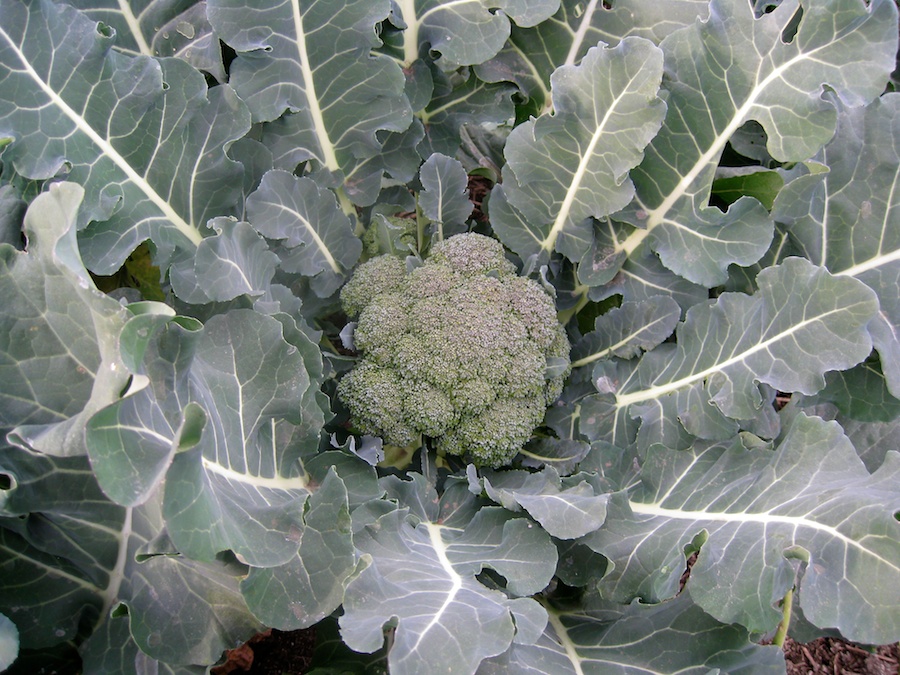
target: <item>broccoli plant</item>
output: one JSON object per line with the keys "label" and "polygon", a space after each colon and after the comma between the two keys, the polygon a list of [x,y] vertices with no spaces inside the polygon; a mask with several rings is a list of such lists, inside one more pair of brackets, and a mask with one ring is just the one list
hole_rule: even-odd
{"label": "broccoli plant", "polygon": [[261,630],[315,628],[318,672],[477,675],[516,673],[784,673],[784,655],[766,638],[833,636],[873,645],[900,640],[900,251],[898,5],[893,0],[0,0],[0,670],[200,675]]}
{"label": "broccoli plant", "polygon": [[547,406],[559,397],[569,370],[569,341],[557,319],[554,301],[537,282],[517,275],[500,242],[479,234],[467,232],[437,243],[426,261],[408,272],[404,261],[392,255],[379,256],[361,265],[340,292],[346,314],[357,320],[352,340],[362,356],[354,369],[343,378],[337,392],[349,408],[357,431],[382,437],[389,445],[415,446],[423,435],[435,439],[438,453],[469,456],[475,465],[498,467],[509,463],[543,419]]}

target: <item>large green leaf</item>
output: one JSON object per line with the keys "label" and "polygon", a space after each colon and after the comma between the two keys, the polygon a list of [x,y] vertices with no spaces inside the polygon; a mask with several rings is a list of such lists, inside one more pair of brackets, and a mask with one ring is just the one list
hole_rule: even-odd
{"label": "large green leaf", "polygon": [[439,153],[454,157],[460,151],[462,127],[489,128],[507,123],[516,114],[512,99],[516,89],[508,83],[489,84],[464,70],[460,73],[443,73],[434,68],[430,69],[419,61],[408,74],[409,86],[424,87],[429,94],[416,116],[424,126],[425,139],[419,144],[419,153],[424,157]]}
{"label": "large green leaf", "polygon": [[114,272],[141,241],[152,238],[162,264],[179,248],[193,251],[205,235],[201,228],[211,216],[227,215],[239,196],[241,165],[225,156],[226,147],[249,130],[250,118],[245,106],[228,85],[207,90],[203,76],[182,60],[133,57],[111,50],[115,40],[108,27],[95,24],[70,6],[44,1],[25,4],[17,0],[3,0],[0,11],[4,18],[0,34],[0,134],[14,138],[2,155],[20,175],[36,180],[62,174],[86,188],[81,222],[98,221],[81,234],[81,250],[89,268],[104,275]]}
{"label": "large green leaf", "polygon": [[816,157],[810,173],[789,183],[778,197],[774,217],[789,226],[789,235],[805,256],[836,274],[856,278],[870,286],[879,296],[880,314],[872,329],[876,346],[881,354],[888,385],[895,396],[900,396],[900,295],[897,290],[900,279],[900,221],[898,217],[900,150],[896,141],[900,134],[900,94],[893,93],[875,101],[865,109],[849,109],[842,111],[836,136]]}
{"label": "large green leaf", "polygon": [[482,508],[464,529],[424,520],[414,527],[407,519],[407,509],[392,510],[354,534],[354,543],[369,565],[347,587],[340,624],[343,639],[353,650],[370,653],[384,644],[383,626],[397,620],[388,660],[391,672],[397,674],[429,672],[472,673],[482,659],[505,652],[517,634],[517,615],[533,623],[536,605],[531,599],[511,599],[501,591],[487,587],[473,577],[487,567],[506,577],[510,593],[526,596],[540,591],[549,581],[556,567],[556,551],[547,534],[527,519],[515,517],[500,508]]}
{"label": "large green leaf", "polygon": [[694,306],[676,330],[677,345],[662,345],[644,355],[636,366],[619,362],[598,362],[593,379],[601,395],[587,401],[582,412],[582,429],[594,439],[610,440],[625,448],[634,439],[621,428],[631,425],[631,418],[641,419],[639,445],[642,450],[659,441],[670,447],[687,447],[693,436],[724,441],[739,430],[738,421],[753,420],[770,406],[759,386],[760,382],[781,391],[814,394],[824,386],[826,371],[848,369],[867,358],[872,342],[866,327],[878,310],[873,291],[854,279],[835,276],[801,258],[788,258],[783,264],[766,269],[757,276],[758,292],[752,296],[735,293],[723,293],[716,301]]}
{"label": "large green leaf", "polygon": [[272,568],[252,568],[240,587],[251,610],[267,625],[283,630],[294,630],[314,625],[336,610],[343,600],[344,584],[356,566],[356,554],[351,534],[347,487],[332,468],[323,482],[309,498],[304,514],[297,556],[283,565]]}
{"label": "large green leaf", "polygon": [[799,600],[806,618],[819,627],[835,627],[848,639],[876,645],[897,640],[900,630],[900,524],[894,516],[900,507],[900,454],[891,452],[881,469],[870,475],[837,424],[798,414],[774,452],[765,448],[747,449],[739,444],[697,445],[680,453],[656,446],[645,460],[638,489],[613,494],[605,527],[584,538],[590,547],[611,559],[613,568],[600,584],[604,596],[627,602],[637,596],[652,602],[675,595],[689,551],[700,549],[688,583],[693,598],[704,610],[724,623],[739,623],[753,631],[765,632],[774,628],[782,616],[776,604],[792,586],[799,566]]}
{"label": "large green leaf", "polygon": [[154,331],[141,366],[149,379],[148,386],[97,413],[91,421],[88,442],[100,483],[109,495],[126,506],[143,502],[165,478],[164,510],[169,533],[179,550],[195,559],[212,560],[222,550],[230,549],[248,563],[258,566],[280,565],[295,557],[303,527],[304,504],[312,488],[300,458],[315,451],[325,416],[313,394],[321,382],[309,373],[321,369],[320,352],[298,330],[287,343],[280,321],[248,310],[237,310],[211,318],[205,325],[150,315],[137,316],[129,325],[126,335]]}
{"label": "large green leaf", "polygon": [[497,57],[476,67],[479,77],[488,81],[514,81],[524,93],[544,107],[550,107],[550,84],[552,72],[559,66],[578,64],[589,49],[601,42],[613,47],[628,36],[644,37],[657,44],[670,33],[700,19],[705,19],[708,13],[708,0],[658,0],[651,2],[636,0],[617,0],[611,3],[600,0],[563,0],[559,11],[546,21],[529,28],[513,26],[509,40]]}
{"label": "large green leaf", "polygon": [[[880,94],[894,65],[897,43],[897,8],[893,0],[875,0],[867,5],[857,0],[788,0],[756,19],[749,3],[726,0],[712,0],[709,20],[674,32],[660,44],[666,56],[667,121],[648,148],[643,163],[631,173],[637,189],[637,200],[618,217],[639,229],[614,235],[609,245],[617,252],[632,255],[647,241],[670,269],[690,280],[710,287],[724,282],[729,264],[751,265],[767,251],[772,235],[772,222],[763,206],[751,198],[740,199],[724,214],[707,204],[720,155],[731,137],[748,119],[760,122],[768,135],[768,152],[779,161],[798,161],[810,158],[833,136],[836,120],[835,106],[821,97],[823,84],[833,88],[847,105],[862,105]],[[789,28],[799,11],[803,13],[794,36]]]}
{"label": "large green leaf", "polygon": [[[122,611],[123,604],[127,609],[131,638],[149,657],[174,664],[212,664],[224,652],[261,629],[239,594],[238,583],[247,570],[244,566],[220,561],[200,563],[178,554],[164,535],[160,499],[152,499],[139,508],[127,508],[109,502],[100,491],[85,457],[53,458],[4,447],[0,469],[10,487],[4,491],[0,521],[0,607],[19,627],[22,649],[42,649],[69,640],[82,641]],[[92,654],[90,640],[83,647],[85,658],[103,657],[110,648],[123,649],[128,645],[110,645],[99,639],[101,654]]]}
{"label": "large green leaf", "polygon": [[611,50],[601,46],[590,50],[579,66],[562,66],[552,77],[554,113],[520,125],[511,132],[505,150],[507,163],[503,171],[503,184],[495,187],[492,196],[492,227],[504,243],[521,256],[545,255],[557,250],[578,262],[593,239],[590,217],[599,218],[626,206],[635,194],[627,172],[640,162],[645,145],[656,135],[665,113],[665,104],[657,97],[663,64],[661,51],[646,39],[628,38]]}
{"label": "large green leaf", "polygon": [[101,21],[115,29],[117,34],[116,49],[134,55],[141,54],[149,56],[178,56],[197,68],[211,73],[220,82],[225,80],[225,71],[218,39],[214,34],[206,16],[206,2],[201,0],[73,0],[71,4],[96,21]]}
{"label": "large green leaf", "polygon": [[540,524],[548,534],[559,539],[573,539],[594,531],[602,525],[606,516],[606,504],[609,497],[597,483],[596,475],[581,473],[561,478],[554,467],[547,467],[539,473],[523,471],[497,471],[485,470],[480,477],[476,477],[473,467],[469,466],[471,489],[479,494],[483,490],[489,498],[513,512],[525,511]]}
{"label": "large green leaf", "polygon": [[473,209],[467,190],[468,178],[465,170],[460,162],[445,155],[435,153],[428,158],[421,168],[420,177],[423,187],[419,197],[419,205],[424,215],[437,227],[443,238],[457,232],[465,231],[465,225]]}
{"label": "large green leaf", "polygon": [[549,611],[549,624],[541,638],[533,645],[514,644],[505,655],[485,661],[477,675],[502,675],[509,673],[532,675],[551,673],[555,675],[707,675],[711,673],[727,673],[731,675],[779,675],[785,672],[784,659],[779,647],[754,645],[747,630],[718,622],[691,602],[687,594],[671,601],[653,606],[634,604],[626,608],[604,606],[603,612]]}
{"label": "large green leaf", "polygon": [[5,243],[0,244],[0,373],[0,428],[15,426],[14,441],[55,455],[85,454],[84,426],[92,413],[116,400],[129,378],[118,352],[117,337],[128,316],[120,304],[99,292],[81,262],[76,241],[75,222],[84,190],[75,184],[61,182],[36,199],[26,213],[25,230],[29,245],[24,253]]}
{"label": "large green leaf", "polygon": [[585,335],[573,347],[570,355],[573,368],[589,365],[599,360],[615,356],[621,358],[632,358],[659,345],[672,334],[681,314],[679,306],[670,296],[653,296],[644,301],[625,303],[596,318],[593,331]]}
{"label": "large green leaf", "polygon": [[211,219],[209,226],[216,231],[216,235],[204,238],[193,253],[183,251],[178,254],[170,270],[169,277],[174,293],[183,301],[195,304],[229,301],[242,295],[261,296],[268,288],[274,275],[278,261],[277,255],[270,251],[266,241],[248,223],[225,217]]}
{"label": "large green leaf", "polygon": [[510,34],[510,19],[523,26],[534,26],[553,14],[559,6],[559,0],[392,0],[391,22],[403,30],[402,61],[406,67],[411,66],[426,48],[440,54],[439,65],[446,70],[452,70],[462,65],[479,64],[495,56],[503,46]]}
{"label": "large green leaf", "polygon": [[291,147],[289,152],[275,151],[279,167],[292,172],[299,162],[313,161],[316,169],[339,174],[338,185],[343,184],[351,198],[360,203],[371,203],[377,193],[385,166],[364,162],[381,153],[383,143],[375,134],[382,131],[402,132],[411,124],[412,112],[404,93],[404,76],[399,66],[390,58],[369,53],[380,43],[374,27],[390,13],[389,0],[355,0],[336,4],[327,0],[265,1],[249,7],[241,0],[211,0],[208,4],[209,19],[220,37],[238,52],[238,57],[231,65],[230,82],[249,105],[255,122],[276,122],[266,127],[263,138],[270,145]]}
{"label": "large green leaf", "polygon": [[21,242],[21,229],[26,207],[26,203],[19,195],[14,187],[10,185],[0,185],[0,244],[7,243],[20,248]]}
{"label": "large green leaf", "polygon": [[284,170],[272,170],[263,175],[259,188],[246,199],[247,214],[252,225],[267,238],[282,241],[287,251],[280,265],[284,271],[315,277],[314,286],[325,297],[331,295],[344,280],[362,252],[362,243],[355,235],[351,221],[341,210],[333,194],[308,177],[297,177]]}

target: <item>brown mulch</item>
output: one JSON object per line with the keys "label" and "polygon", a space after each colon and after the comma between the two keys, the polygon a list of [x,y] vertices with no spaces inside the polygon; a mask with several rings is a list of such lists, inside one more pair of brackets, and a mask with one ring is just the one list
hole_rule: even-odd
{"label": "brown mulch", "polygon": [[821,638],[806,644],[797,643],[787,637],[784,648],[788,675],[898,675],[900,671],[900,657],[897,644],[882,646],[872,649],[833,639]]}
{"label": "brown mulch", "polygon": [[307,629],[287,632],[271,629],[257,635],[242,646],[228,652],[226,663],[211,670],[211,675],[300,675],[306,672],[309,667],[316,644],[316,634],[315,627]]}

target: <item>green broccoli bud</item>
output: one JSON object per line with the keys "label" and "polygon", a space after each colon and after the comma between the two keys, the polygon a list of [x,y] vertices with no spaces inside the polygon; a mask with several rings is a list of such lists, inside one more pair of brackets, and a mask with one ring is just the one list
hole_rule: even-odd
{"label": "green broccoli bud", "polygon": [[518,276],[499,242],[478,234],[456,235],[434,246],[430,258],[408,273],[403,261],[389,255],[376,257],[362,264],[340,294],[347,316],[358,317],[354,341],[360,356],[357,366],[339,383],[338,394],[350,410],[352,424],[363,433],[381,436],[388,444],[406,446],[422,435],[434,439],[439,453],[467,456],[474,464],[498,467],[512,460],[542,420],[547,405],[558,397],[569,368],[569,342],[556,317],[554,301],[538,283]]}
{"label": "green broccoli bud", "polygon": [[404,293],[406,277],[406,266],[400,259],[387,255],[374,258],[357,268],[354,274],[341,290],[340,296],[343,309],[349,317],[356,318],[363,310],[375,297],[388,293]]}
{"label": "green broccoli bud", "polygon": [[350,372],[343,377],[338,387],[338,394],[352,412],[354,425],[361,433],[382,437],[385,442],[392,445],[403,446],[411,444],[418,435],[417,431],[405,422],[405,407],[400,379],[393,369],[381,367],[369,361],[362,361]]}

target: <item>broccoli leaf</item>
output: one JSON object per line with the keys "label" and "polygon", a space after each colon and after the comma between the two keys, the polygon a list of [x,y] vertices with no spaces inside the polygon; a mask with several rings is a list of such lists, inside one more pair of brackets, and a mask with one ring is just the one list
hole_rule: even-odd
{"label": "broccoli leaf", "polygon": [[658,0],[654,2],[642,2],[638,0],[617,0],[613,3],[598,1],[563,0],[559,10],[549,19],[533,27],[513,27],[511,37],[497,57],[475,67],[479,77],[489,82],[500,81],[513,81],[529,97],[537,100],[540,106],[546,108],[551,106],[550,87],[551,75],[558,66],[578,64],[589,49],[601,42],[613,47],[626,37],[635,36],[646,38],[657,44],[670,33],[708,15],[708,0]]}
{"label": "broccoli leaf", "polygon": [[247,198],[246,207],[250,223],[266,237],[282,241],[286,249],[286,259],[281,262],[282,269],[315,278],[316,287],[323,296],[330,295],[356,262],[362,250],[362,244],[355,234],[350,220],[341,210],[333,193],[321,187],[310,178],[294,176],[284,170],[272,170],[264,175],[258,189]]}
{"label": "broccoli leaf", "polygon": [[0,614],[0,668],[5,669],[12,665],[18,656],[19,646],[19,635],[18,630],[15,625],[4,615]]}
{"label": "broccoli leaf", "polygon": [[805,617],[819,627],[835,627],[848,639],[877,645],[885,641],[899,629],[896,608],[900,600],[900,524],[893,515],[900,507],[900,496],[895,489],[900,455],[891,452],[881,469],[870,475],[837,424],[798,414],[774,451],[749,449],[728,444],[695,444],[690,450],[674,454],[662,448],[653,449],[643,465],[641,486],[634,492],[613,494],[606,526],[584,538],[587,545],[611,559],[614,567],[600,583],[604,596],[627,602],[636,596],[653,603],[675,595],[689,549],[700,550],[688,584],[693,599],[708,613],[726,623],[738,623],[760,633],[774,629],[783,614],[776,606],[799,574],[799,596]]}
{"label": "broccoli leaf", "polygon": [[[835,130],[836,114],[834,106],[820,97],[823,83],[835,89],[841,99],[852,106],[866,103],[881,93],[887,74],[893,70],[897,43],[897,8],[893,1],[876,0],[867,6],[853,0],[827,0],[804,3],[797,33],[789,40],[786,31],[801,8],[798,0],[790,0],[756,19],[748,3],[712,0],[709,20],[674,32],[661,43],[669,74],[662,85],[670,93],[666,100],[669,110],[666,122],[647,150],[645,160],[631,174],[637,189],[637,200],[619,217],[640,229],[612,238],[613,250],[631,255],[647,240],[668,268],[694,282],[710,286],[724,283],[728,264],[750,265],[767,251],[772,235],[772,222],[763,206],[749,196],[736,201],[725,214],[707,204],[719,157],[730,137],[748,120],[758,120],[766,130],[769,152],[779,161],[804,161],[829,140]],[[863,52],[867,59],[854,58]]]}
{"label": "broccoli leaf", "polygon": [[[0,517],[0,569],[15,569],[14,584],[6,573],[0,609],[17,623],[23,649],[43,649],[68,640],[86,637],[81,632],[109,622],[127,606],[131,635],[142,651],[150,657],[173,664],[213,664],[224,649],[260,630],[260,623],[249,613],[237,586],[246,569],[241,565],[219,561],[201,563],[176,553],[163,534],[161,499],[152,499],[136,509],[112,504],[101,494],[85,457],[53,458],[23,450],[3,448],[0,470],[13,486],[5,492]],[[90,640],[82,647],[86,660],[92,659]],[[102,639],[98,639],[101,654],[108,652]]]}
{"label": "broccoli leaf", "polygon": [[774,217],[788,226],[791,239],[810,260],[826,267],[834,274],[859,279],[875,291],[879,297],[880,313],[872,327],[872,336],[886,366],[884,372],[891,392],[900,398],[900,299],[896,291],[900,278],[900,230],[897,218],[897,167],[900,160],[900,150],[893,140],[900,131],[900,95],[892,92],[865,108],[846,109],[842,112],[834,139],[816,156],[815,161],[827,170],[816,170],[789,183],[778,197]]}
{"label": "broccoli leaf", "polygon": [[435,153],[428,158],[421,168],[420,177],[424,190],[420,195],[419,203],[425,216],[439,226],[439,230],[442,234],[441,238],[464,230],[464,226],[474,207],[468,197],[467,187],[468,177],[461,163],[445,155]]}
{"label": "broccoli leaf", "polygon": [[317,169],[340,175],[338,182],[357,203],[371,203],[379,186],[384,167],[363,162],[381,152],[382,146],[375,133],[381,131],[403,132],[412,122],[412,112],[404,93],[404,77],[398,65],[386,57],[369,54],[379,43],[374,26],[389,14],[389,0],[355,0],[337,5],[326,0],[291,0],[286,3],[267,0],[249,7],[241,0],[211,0],[208,4],[209,20],[220,37],[239,53],[231,68],[231,84],[251,108],[254,122],[273,122],[264,128],[263,141],[273,149],[278,167],[291,171],[301,162],[313,160]]}
{"label": "broccoli leaf", "polygon": [[824,372],[848,368],[866,359],[871,349],[871,338],[866,328],[878,309],[873,291],[853,278],[837,277],[803,259],[790,258],[780,265],[768,268],[758,275],[759,292],[752,296],[734,293],[722,294],[715,303],[695,305],[676,330],[677,345],[661,346],[644,355],[635,367],[621,362],[598,362],[593,379],[603,395],[586,401],[582,429],[595,440],[602,437],[625,447],[634,439],[621,435],[633,416],[642,420],[639,446],[643,449],[658,441],[673,447],[684,447],[691,442],[685,431],[702,438],[723,440],[738,432],[737,420],[754,420],[766,406],[757,382],[782,390],[814,394],[824,386]]}
{"label": "broccoli leaf", "polygon": [[485,470],[480,480],[470,477],[472,490],[484,491],[491,500],[514,512],[524,510],[538,522],[548,534],[559,539],[575,539],[599,528],[605,520],[608,494],[603,494],[594,477],[588,474],[578,474],[561,479],[555,468],[547,467],[542,472],[508,471],[500,472]]}
{"label": "broccoli leaf", "polygon": [[355,534],[354,544],[370,563],[347,587],[344,602],[345,613],[340,620],[342,638],[353,650],[371,653],[382,646],[384,639],[383,626],[397,616],[397,627],[387,661],[392,673],[402,674],[437,670],[453,673],[472,673],[482,659],[505,652],[514,639],[516,626],[512,615],[520,610],[504,593],[482,585],[473,577],[488,566],[506,577],[509,590],[516,595],[528,595],[544,587],[555,570],[556,551],[545,532],[532,526],[528,519],[516,518],[497,507],[482,509],[464,529],[448,528],[426,520],[413,527],[407,520],[405,509],[390,511]]}
{"label": "broccoli leaf", "polygon": [[502,241],[521,256],[548,254],[557,249],[575,262],[584,254],[585,242],[592,242],[592,230],[587,218],[605,216],[627,205],[635,193],[627,175],[629,170],[640,162],[644,148],[659,129],[666,107],[657,96],[663,66],[661,50],[642,38],[628,38],[612,49],[598,47],[590,50],[579,66],[563,66],[552,77],[554,113],[520,125],[511,132],[505,151],[504,183],[495,188],[492,199],[508,202],[508,208],[521,213],[521,218],[509,218],[505,210],[493,210],[491,223]]}
{"label": "broccoli leaf", "polygon": [[[151,238],[157,248],[159,265],[165,265],[176,249],[194,251],[204,235],[200,228],[211,216],[227,215],[239,196],[241,165],[225,156],[225,148],[249,130],[250,117],[244,104],[227,84],[207,91],[202,75],[180,59],[155,60],[144,56],[133,57],[110,50],[115,36],[107,26],[95,24],[71,7],[44,1],[25,5],[17,0],[3,0],[0,10],[5,19],[0,32],[0,135],[7,133],[14,139],[3,155],[22,176],[33,179],[49,179],[61,173],[86,189],[80,224],[97,221],[80,235],[81,252],[89,269],[101,274],[114,273],[140,241]],[[53,57],[57,52],[69,55],[65,59]]]}
{"label": "broccoli leaf", "polygon": [[314,625],[333,612],[342,602],[345,582],[353,571],[356,563],[356,554],[351,535],[347,487],[333,468],[307,501],[303,516],[303,528],[299,538],[298,555],[281,566],[267,568],[253,567],[241,585],[241,592],[253,613],[268,625],[283,630],[293,630]]}
{"label": "broccoli leaf", "polygon": [[60,183],[36,199],[26,213],[25,232],[29,242],[25,253],[7,244],[0,244],[0,293],[4,299],[0,311],[0,330],[2,336],[0,371],[0,427],[17,427],[11,434],[14,443],[56,455],[86,455],[84,428],[91,414],[117,399],[128,378],[118,349],[117,337],[128,316],[120,304],[99,292],[81,262],[74,225],[84,190],[74,183]]}
{"label": "broccoli leaf", "polygon": [[675,301],[666,296],[654,296],[645,301],[637,302],[626,302],[595,319],[595,328],[574,345],[571,354],[573,368],[589,365],[599,360],[613,356],[621,358],[632,358],[656,347],[671,335],[680,317],[680,309]]}
{"label": "broccoli leaf", "polygon": [[125,3],[114,0],[74,0],[71,4],[96,21],[101,21],[115,29],[117,36],[116,49],[128,54],[154,56],[178,56],[197,68],[211,73],[219,83],[225,81],[225,69],[218,39],[213,32],[206,15],[206,1],[180,0],[173,2],[169,0],[131,0]]}
{"label": "broccoli leaf", "polygon": [[453,2],[444,0],[393,0],[391,22],[403,30],[403,61],[407,67],[417,60],[424,45],[440,54],[439,65],[446,70],[452,70],[461,65],[479,64],[493,57],[502,48],[510,33],[510,19],[523,26],[535,25],[553,14],[559,6],[559,0],[467,0]]}
{"label": "broccoli leaf", "polygon": [[[604,606],[601,612],[549,611],[549,625],[540,639],[533,645],[514,645],[505,655],[484,662],[478,675],[500,675],[511,672],[533,675],[551,673],[563,675],[595,672],[680,674],[701,675],[714,672],[726,672],[732,675],[784,674],[784,657],[777,647],[752,643],[746,630],[718,622],[691,602],[688,593],[668,602],[655,605],[633,604],[627,607]],[[700,653],[707,655],[701,661],[696,658]]]}

